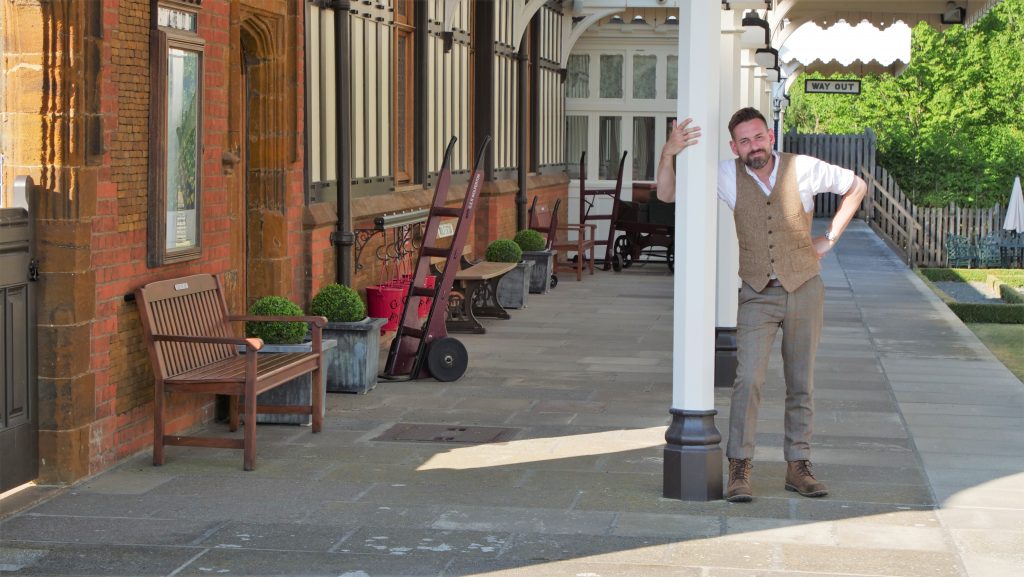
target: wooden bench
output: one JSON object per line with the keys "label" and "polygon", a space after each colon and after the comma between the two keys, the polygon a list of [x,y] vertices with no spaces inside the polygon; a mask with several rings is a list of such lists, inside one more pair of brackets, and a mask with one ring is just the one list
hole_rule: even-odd
{"label": "wooden bench", "polygon": [[[322,426],[322,388],[313,384],[321,383],[322,366],[322,331],[327,319],[319,316],[245,316],[229,315],[219,278],[205,274],[149,283],[135,291],[155,379],[153,463],[159,466],[165,462],[164,445],[177,445],[242,449],[244,470],[255,468],[256,413],[312,414],[312,432],[319,433]],[[229,412],[230,430],[235,432],[239,425],[239,400],[244,397],[244,439],[171,435],[166,432],[165,393],[225,394],[230,396]],[[231,323],[241,321],[283,321],[305,321],[312,327],[312,352],[256,354],[263,346],[262,339],[236,337]],[[257,395],[311,372],[311,405],[257,405]]]}
{"label": "wooden bench", "polygon": [[476,318],[485,317],[509,319],[510,315],[497,301],[497,284],[501,277],[516,267],[518,263],[492,262],[485,261],[474,264],[466,262],[466,267],[459,270],[455,276],[455,282],[461,284],[461,290],[452,292],[449,298],[448,317],[445,325],[449,332],[457,332],[483,334],[487,331]]}

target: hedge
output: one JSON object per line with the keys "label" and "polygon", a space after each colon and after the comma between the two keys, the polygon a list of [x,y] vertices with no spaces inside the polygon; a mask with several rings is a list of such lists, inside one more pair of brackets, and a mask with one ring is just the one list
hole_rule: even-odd
{"label": "hedge", "polygon": [[1024,269],[962,269],[940,268],[922,268],[917,270],[932,282],[986,282],[988,275],[994,276],[1004,282],[1013,286],[1024,286]]}
{"label": "hedge", "polygon": [[[979,272],[986,274],[978,279],[983,282],[987,279],[987,269],[916,269],[916,273],[943,302],[953,312],[965,323],[1024,324],[1024,300],[1019,293],[1006,284],[1000,284],[1000,291],[1004,302],[1018,304],[995,304],[961,303],[955,301],[933,284],[932,275],[940,281],[944,280],[959,281],[960,277],[948,273]],[[1014,295],[1007,299],[1006,294]],[[1014,301],[1015,297],[1021,300]]]}

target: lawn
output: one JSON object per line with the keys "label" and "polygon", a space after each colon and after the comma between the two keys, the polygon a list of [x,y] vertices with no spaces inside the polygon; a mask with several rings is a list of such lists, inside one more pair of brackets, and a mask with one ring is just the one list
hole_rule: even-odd
{"label": "lawn", "polygon": [[967,323],[967,325],[993,354],[1022,381],[1024,381],[1024,325],[1015,324]]}

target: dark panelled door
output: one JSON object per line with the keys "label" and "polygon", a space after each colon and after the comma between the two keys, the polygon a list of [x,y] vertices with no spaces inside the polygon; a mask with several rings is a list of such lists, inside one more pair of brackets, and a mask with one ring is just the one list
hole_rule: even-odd
{"label": "dark panelled door", "polygon": [[0,398],[0,493],[37,478],[38,473],[38,418],[35,356],[34,263],[32,259],[31,223],[28,212],[21,208],[0,208],[0,309],[0,347],[2,363],[0,367],[3,383]]}

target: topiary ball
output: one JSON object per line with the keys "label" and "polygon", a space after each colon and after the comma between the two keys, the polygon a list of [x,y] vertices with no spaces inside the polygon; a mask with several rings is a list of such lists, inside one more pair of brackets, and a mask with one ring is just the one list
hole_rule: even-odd
{"label": "topiary ball", "polygon": [[[248,337],[258,337],[268,344],[297,344],[303,342],[307,332],[307,323],[300,321],[270,321],[262,322],[246,321],[246,333]],[[300,316],[304,314],[300,306],[285,298],[278,296],[265,296],[253,303],[249,310],[249,315],[260,316]]]}
{"label": "topiary ball", "polygon": [[538,231],[530,229],[525,229],[517,232],[514,238],[514,242],[519,245],[522,251],[533,252],[544,250],[547,244],[545,238]]}
{"label": "topiary ball", "polygon": [[485,254],[485,260],[492,262],[504,262],[517,263],[522,260],[522,248],[512,240],[506,239],[500,239],[494,241],[488,245]]}
{"label": "topiary ball", "polygon": [[366,318],[366,307],[357,291],[347,286],[333,283],[324,286],[312,300],[310,306],[310,313],[314,315],[323,316],[327,318],[329,322],[356,322]]}

